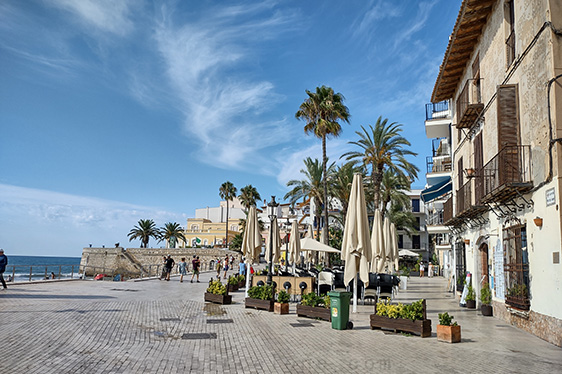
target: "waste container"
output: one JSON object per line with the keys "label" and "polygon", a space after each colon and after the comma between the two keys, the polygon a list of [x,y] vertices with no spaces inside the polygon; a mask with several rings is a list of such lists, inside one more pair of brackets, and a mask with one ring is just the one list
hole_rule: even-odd
{"label": "waste container", "polygon": [[349,292],[329,291],[328,295],[330,298],[330,306],[331,314],[332,328],[340,330],[351,329],[353,328],[353,324],[349,320],[349,312],[350,298],[352,294]]}

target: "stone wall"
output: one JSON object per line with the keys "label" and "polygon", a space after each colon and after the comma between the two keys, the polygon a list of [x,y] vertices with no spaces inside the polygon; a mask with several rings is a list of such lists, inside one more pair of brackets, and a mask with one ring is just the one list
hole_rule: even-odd
{"label": "stone wall", "polygon": [[154,248],[126,248],[119,247],[115,248],[84,248],[80,264],[88,276],[101,273],[110,274],[126,274],[129,276],[139,276],[142,270],[143,276],[154,275],[158,275],[163,261],[163,256],[170,254],[177,264],[185,256],[190,271],[192,269],[191,262],[194,255],[199,256],[202,266],[201,271],[210,270],[210,263],[218,257],[222,258],[233,255],[237,265],[242,259],[241,253],[233,251],[221,249],[187,248],[174,248],[170,249]]}

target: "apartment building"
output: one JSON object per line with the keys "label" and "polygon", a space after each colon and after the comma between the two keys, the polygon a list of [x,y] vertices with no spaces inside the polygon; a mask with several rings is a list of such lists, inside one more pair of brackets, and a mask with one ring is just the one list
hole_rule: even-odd
{"label": "apartment building", "polygon": [[450,229],[453,255],[455,284],[461,290],[466,272],[472,273],[472,284],[479,295],[482,287],[492,287],[494,315],[557,345],[562,347],[562,267],[560,260],[562,237],[562,218],[560,205],[562,154],[562,1],[556,0],[463,0],[432,94],[431,102],[435,104],[446,101],[451,114],[452,126],[448,139],[451,146],[451,195],[443,204],[443,223]]}

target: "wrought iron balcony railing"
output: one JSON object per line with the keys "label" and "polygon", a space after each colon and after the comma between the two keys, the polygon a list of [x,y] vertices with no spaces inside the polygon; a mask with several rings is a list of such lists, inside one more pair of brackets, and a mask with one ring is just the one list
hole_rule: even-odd
{"label": "wrought iron balcony railing", "polygon": [[438,209],[431,213],[427,216],[427,221],[426,221],[428,226],[436,226],[443,225],[444,223],[444,210],[442,209]]}
{"label": "wrought iron balcony railing", "polygon": [[448,101],[442,101],[442,102],[426,104],[426,121],[437,119],[441,119],[446,118],[450,116]]}
{"label": "wrought iron balcony railing", "polygon": [[434,157],[428,156],[427,158],[426,156],[427,174],[432,173],[451,172],[452,168],[451,158],[450,156],[440,157]]}
{"label": "wrought iron balcony railing", "polygon": [[456,102],[457,114],[457,121],[456,128],[469,128],[473,126],[474,122],[485,106],[481,101],[480,89],[479,85],[480,79],[468,79],[465,84]]}
{"label": "wrought iron balcony railing", "polygon": [[444,203],[443,210],[443,224],[448,225],[452,223],[454,217],[453,210],[453,198],[452,196]]}

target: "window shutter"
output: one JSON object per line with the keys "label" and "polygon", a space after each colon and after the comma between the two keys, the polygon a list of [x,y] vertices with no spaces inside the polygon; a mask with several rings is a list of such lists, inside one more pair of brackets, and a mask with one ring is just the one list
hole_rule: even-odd
{"label": "window shutter", "polygon": [[474,167],[478,178],[475,178],[475,196],[476,204],[479,205],[484,192],[483,189],[484,186],[483,181],[484,181],[483,174],[483,154],[482,131],[475,137],[474,146]]}
{"label": "window shutter", "polygon": [[506,85],[498,87],[498,129],[499,151],[506,146],[515,146],[519,145],[519,123],[517,106],[518,96],[517,85]]}

